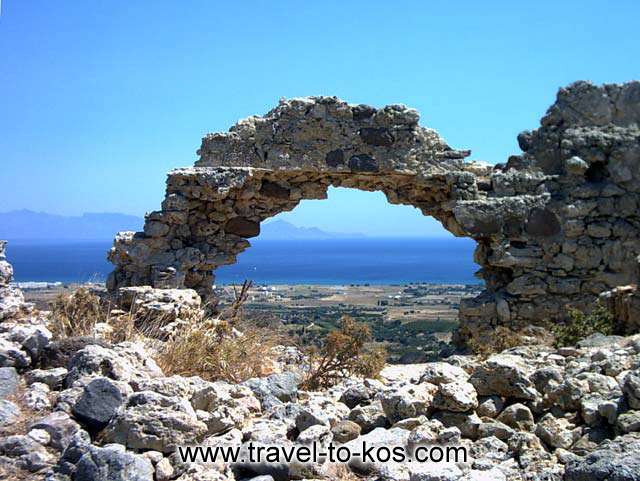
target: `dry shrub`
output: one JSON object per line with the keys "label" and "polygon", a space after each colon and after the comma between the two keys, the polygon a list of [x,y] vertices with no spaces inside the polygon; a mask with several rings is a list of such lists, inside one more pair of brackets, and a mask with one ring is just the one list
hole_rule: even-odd
{"label": "dry shrub", "polygon": [[385,364],[386,358],[386,353],[383,348],[370,349],[366,347],[372,338],[370,328],[365,324],[357,322],[349,316],[343,316],[340,329],[331,331],[325,339],[320,349],[311,352],[309,356],[310,360],[310,367],[303,385],[303,389],[314,390],[330,387],[347,377],[358,376],[373,378],[377,377]]}
{"label": "dry shrub", "polygon": [[531,336],[524,332],[516,330],[503,326],[497,326],[495,330],[490,334],[488,338],[481,341],[472,338],[467,344],[473,353],[483,359],[485,359],[496,353],[499,353],[505,350],[524,345],[531,344]]}
{"label": "dry shrub", "polygon": [[62,294],[58,295],[51,303],[51,311],[49,317],[49,326],[48,326],[55,338],[62,338],[74,336],[85,336],[93,334],[95,325],[100,322],[106,322],[108,318],[108,314],[99,297],[85,288],[80,288],[70,295]]}
{"label": "dry shrub", "polygon": [[166,375],[198,376],[209,381],[223,380],[234,383],[262,375],[271,350],[281,339],[271,330],[239,325],[244,328],[244,333],[237,332],[227,321],[216,319],[206,319],[201,321],[193,321],[176,332],[157,348],[158,353],[156,360]]}

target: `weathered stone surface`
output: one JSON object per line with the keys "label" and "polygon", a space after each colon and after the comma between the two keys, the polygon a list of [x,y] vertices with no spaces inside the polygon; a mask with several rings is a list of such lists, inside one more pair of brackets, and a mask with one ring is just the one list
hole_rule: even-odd
{"label": "weathered stone surface", "polygon": [[56,390],[61,388],[68,372],[66,368],[60,367],[59,368],[45,369],[34,369],[26,373],[25,377],[28,384],[31,384],[37,382],[46,384],[50,389]]}
{"label": "weathered stone surface", "polygon": [[384,427],[389,423],[386,417],[380,401],[376,401],[369,405],[355,407],[349,414],[349,420],[350,420],[358,424],[362,429],[362,433],[366,434],[376,428],[380,427]]}
{"label": "weathered stone surface", "polygon": [[382,407],[387,418],[394,423],[403,419],[415,417],[421,415],[428,415],[433,409],[433,400],[438,388],[430,383],[423,383],[418,385],[405,385],[398,389],[384,393],[381,398]]}
{"label": "weathered stone surface", "polygon": [[468,382],[457,382],[442,383],[438,386],[438,390],[433,400],[433,406],[437,409],[446,410],[456,412],[465,412],[475,409],[478,405],[477,393],[473,385]]}
{"label": "weathered stone surface", "polygon": [[285,100],[264,116],[241,120],[229,132],[205,135],[195,167],[171,171],[162,210],[148,214],[144,233],[119,233],[108,257],[117,267],[108,280],[109,289],[138,285],[194,288],[211,303],[214,268],[235,262],[236,256],[250,245],[244,238],[258,235],[261,221],[294,207],[303,199],[325,199],[328,185],[383,192],[392,203],[417,206],[424,214],[437,218],[453,235],[473,237],[477,242],[476,259],[487,290],[477,298],[462,301],[460,312],[461,327],[455,340],[464,344],[470,337],[482,342],[496,324],[520,324],[547,319],[566,320],[568,307],[591,309],[598,294],[620,285],[638,282],[637,258],[640,252],[636,213],[640,191],[639,102],[637,94],[639,82],[600,86],[578,81],[560,91],[536,130],[524,132],[517,138],[524,154],[511,157],[506,164],[491,167],[463,160],[470,152],[452,149],[435,131],[419,126],[417,112],[397,104],[379,109],[346,103],[334,97],[314,97]]}
{"label": "weathered stone surface", "polygon": [[31,424],[30,429],[41,429],[47,432],[50,436],[50,445],[57,449],[63,450],[67,447],[74,435],[80,430],[80,426],[65,412],[55,411],[39,420]]}
{"label": "weathered stone surface", "polygon": [[254,394],[261,402],[263,406],[274,403],[274,399],[281,402],[288,402],[297,400],[298,386],[302,380],[300,376],[292,372],[286,372],[273,374],[264,378],[255,378],[247,380],[243,384],[250,388]]}
{"label": "weathered stone surface", "polygon": [[535,432],[538,437],[548,445],[554,448],[561,448],[568,449],[577,439],[576,435],[573,431],[574,426],[568,420],[561,418],[557,418],[550,413],[547,414],[537,423]]}
{"label": "weathered stone surface", "polygon": [[534,419],[533,415],[528,407],[520,403],[511,405],[504,409],[497,418],[497,420],[515,429],[523,431],[530,431],[534,426]]}
{"label": "weathered stone surface", "polygon": [[74,480],[79,481],[154,481],[154,470],[150,461],[143,456],[125,451],[124,446],[116,445],[108,445],[104,447],[90,446],[87,451],[80,459],[77,465]]}
{"label": "weathered stone surface", "polygon": [[106,426],[111,419],[115,416],[119,408],[124,402],[124,398],[119,387],[107,378],[99,377],[94,379],[86,385],[82,394],[73,408],[74,415],[89,428],[95,430],[99,430]]}
{"label": "weathered stone surface", "polygon": [[352,440],[357,438],[361,432],[361,427],[353,421],[346,420],[339,423],[333,427],[331,431],[333,435],[333,439],[337,442],[341,443],[345,443]]}
{"label": "weathered stone surface", "polygon": [[76,381],[84,377],[107,377],[114,380],[134,383],[151,378],[162,376],[162,372],[141,346],[135,343],[125,342],[108,348],[93,344],[85,347],[76,353],[69,362],[69,372],[66,379],[67,385],[71,386]]}
{"label": "weathered stone surface", "polygon": [[187,401],[165,396],[149,391],[137,392],[129,397],[126,404],[111,421],[104,431],[104,437],[107,442],[119,443],[133,450],[154,450],[166,453],[174,451],[177,445],[192,444],[202,439],[207,432],[207,425],[198,419],[194,410]]}
{"label": "weathered stone surface", "polygon": [[11,318],[16,315],[24,304],[24,298],[22,293],[19,289],[8,286],[13,278],[13,268],[10,263],[6,260],[6,247],[7,241],[0,239],[0,321]]}
{"label": "weathered stone surface", "polygon": [[0,399],[0,427],[8,426],[16,422],[20,416],[21,412],[18,406],[14,403],[4,399]]}
{"label": "weathered stone surface", "polygon": [[16,369],[12,367],[0,367],[0,399],[3,399],[16,393],[18,387],[19,379]]}
{"label": "weathered stone surface", "polygon": [[139,323],[160,327],[179,321],[187,321],[202,315],[202,302],[200,296],[192,289],[155,289],[148,286],[138,286],[118,289],[118,304],[120,308],[134,315]]}
{"label": "weathered stone surface", "polygon": [[420,382],[426,382],[437,385],[444,383],[461,382],[467,381],[469,378],[469,374],[461,368],[445,362],[433,362],[428,364],[420,379]]}
{"label": "weathered stone surface", "polygon": [[470,381],[475,387],[479,395],[489,395],[496,394],[501,396],[519,399],[526,399],[530,400],[535,399],[538,394],[530,379],[532,370],[523,359],[517,356],[508,354],[497,354],[484,361],[474,372],[470,379]]}
{"label": "weathered stone surface", "polygon": [[52,455],[48,453],[44,447],[28,436],[24,435],[12,435],[5,437],[0,437],[0,457],[14,458],[17,462],[17,466],[28,471],[35,472],[52,465],[55,459]]}
{"label": "weathered stone surface", "polygon": [[638,454],[640,450],[640,435],[634,433],[604,443],[593,452],[585,457],[570,462],[566,468],[564,481],[606,481],[610,480],[621,481],[640,481],[640,458]]}
{"label": "weathered stone surface", "polygon": [[24,399],[26,406],[35,411],[43,411],[51,407],[50,394],[50,389],[45,383],[32,383],[27,389],[24,394]]}

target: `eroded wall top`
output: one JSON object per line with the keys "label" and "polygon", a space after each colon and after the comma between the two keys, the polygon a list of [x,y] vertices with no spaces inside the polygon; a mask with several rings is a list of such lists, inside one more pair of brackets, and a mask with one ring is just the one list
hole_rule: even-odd
{"label": "eroded wall top", "polygon": [[400,105],[391,105],[378,109],[365,105],[351,105],[334,97],[308,97],[280,101],[279,105],[264,116],[253,116],[240,121],[226,133],[209,134],[203,138],[196,166],[254,167],[272,169],[296,169],[347,172],[393,172],[420,173],[441,172],[459,168],[469,151],[453,150],[434,130],[418,126],[419,116],[416,110]]}

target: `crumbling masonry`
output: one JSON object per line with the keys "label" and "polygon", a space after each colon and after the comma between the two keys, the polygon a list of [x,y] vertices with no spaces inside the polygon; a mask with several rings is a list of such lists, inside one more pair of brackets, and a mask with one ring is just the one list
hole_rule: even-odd
{"label": "crumbling masonry", "polygon": [[537,130],[522,132],[517,138],[523,153],[493,167],[464,160],[471,152],[451,148],[434,130],[418,126],[418,112],[397,104],[378,109],[364,105],[351,105],[331,96],[284,100],[265,116],[243,119],[226,133],[208,134],[203,140],[195,166],[169,172],[166,194],[161,210],[147,214],[144,231],[119,233],[108,258],[117,266],[107,282],[110,290],[133,285],[194,288],[204,297],[212,300],[213,269],[236,261],[236,256],[250,245],[247,239],[259,235],[261,221],[297,206],[302,199],[325,199],[329,185],[384,192],[391,204],[413,205],[425,215],[436,217],[453,235],[471,237],[478,243],[474,256],[487,289],[479,297],[463,301],[460,311],[460,341],[489,332],[498,324],[514,326],[564,319],[569,305],[588,310],[599,293],[637,281],[640,246],[640,82],[599,86],[580,81],[560,90],[554,105],[548,110]]}

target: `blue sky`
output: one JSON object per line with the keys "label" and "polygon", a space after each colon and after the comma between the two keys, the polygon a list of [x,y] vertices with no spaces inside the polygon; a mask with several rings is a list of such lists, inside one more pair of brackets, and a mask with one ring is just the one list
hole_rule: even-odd
{"label": "blue sky", "polygon": [[[3,0],[0,21],[0,86],[3,92],[0,113],[0,211],[24,208],[62,214],[89,212],[120,212],[140,215],[161,205],[166,171],[193,163],[203,133],[224,130],[241,118],[270,110],[281,97],[325,94],[379,106],[389,103],[404,103],[421,111],[421,124],[437,129],[453,147],[472,149],[472,158],[496,163],[519,151],[515,138],[519,130],[534,128],[560,87],[580,78],[599,82],[620,82],[639,77],[640,39],[638,32],[640,2],[634,1],[398,1],[169,1]],[[370,234],[437,234],[442,232],[414,209],[387,205],[382,195],[335,190],[328,201],[304,203],[286,218],[298,224],[342,231],[364,231]]]}

